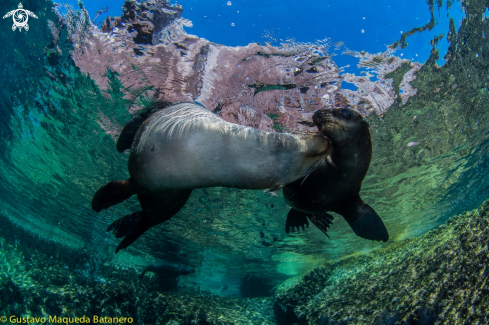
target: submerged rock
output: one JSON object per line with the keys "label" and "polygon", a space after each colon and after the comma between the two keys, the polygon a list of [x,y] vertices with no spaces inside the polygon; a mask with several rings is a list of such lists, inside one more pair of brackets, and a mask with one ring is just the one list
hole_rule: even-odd
{"label": "submerged rock", "polygon": [[447,223],[422,236],[405,240],[388,245],[383,248],[362,256],[352,257],[316,268],[299,278],[294,278],[283,283],[274,293],[277,301],[296,314],[304,324],[489,324],[489,288],[488,284],[489,240],[488,218],[489,214],[489,201],[486,201],[479,209],[450,218]]}
{"label": "submerged rock", "polygon": [[87,316],[92,324],[97,317],[112,317],[111,322],[115,324],[114,317],[133,318],[121,323],[147,324],[276,324],[273,308],[273,299],[269,297],[257,298],[226,298],[208,294],[199,293],[194,289],[179,286],[178,294],[169,292],[163,287],[160,276],[146,276],[144,281],[138,280],[138,270],[125,264],[121,266],[108,259],[97,258],[84,249],[73,249],[48,240],[41,239],[11,222],[4,215],[0,214],[3,232],[0,237],[0,315],[16,315],[20,317],[45,317],[47,322],[49,315],[62,319]]}
{"label": "submerged rock", "polygon": [[159,41],[159,33],[174,20],[180,17],[183,11],[182,7],[177,5],[171,6],[166,2],[154,0],[150,0],[139,3],[133,0],[126,0],[122,8],[123,12],[123,16],[113,18],[107,17],[102,26],[102,31],[107,32],[111,32],[116,28],[127,28],[130,32],[137,31],[133,41],[138,44],[151,44],[156,45]]}

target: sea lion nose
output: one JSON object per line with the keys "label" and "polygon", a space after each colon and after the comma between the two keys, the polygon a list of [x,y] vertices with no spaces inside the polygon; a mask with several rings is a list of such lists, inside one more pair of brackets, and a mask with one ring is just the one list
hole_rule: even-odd
{"label": "sea lion nose", "polygon": [[315,112],[313,116],[313,120],[314,124],[319,125],[322,121],[322,120],[328,116],[331,116],[331,110],[324,109],[320,109]]}

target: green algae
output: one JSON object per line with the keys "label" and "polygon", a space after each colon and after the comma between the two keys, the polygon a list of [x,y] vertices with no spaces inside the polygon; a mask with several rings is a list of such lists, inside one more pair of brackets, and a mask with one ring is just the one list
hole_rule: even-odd
{"label": "green algae", "polygon": [[[393,80],[394,93],[399,94],[400,87],[400,83],[401,83],[404,76],[408,71],[412,69],[411,65],[407,63],[404,63],[400,66],[394,71],[390,73],[385,75],[386,80],[387,79],[392,78]],[[398,100],[400,100],[400,97],[398,97]]]}
{"label": "green algae", "polygon": [[[428,0],[427,2],[429,6],[431,17],[429,22],[425,25],[421,27],[416,27],[402,34],[401,39],[390,46],[395,49],[399,44],[401,49],[405,48],[409,45],[406,41],[407,37],[408,37],[417,33],[420,33],[427,30],[432,30],[435,25],[434,6],[434,0]],[[443,4],[443,0],[437,0],[438,8],[439,9],[441,8]],[[451,5],[448,1],[447,6]]]}
{"label": "green algae", "polygon": [[427,324],[487,324],[489,320],[489,286],[488,282],[489,242],[489,201],[485,201],[478,209],[450,218],[447,223],[422,236],[392,243],[366,255],[348,258],[334,263],[328,263],[309,272],[300,278],[290,280],[279,287],[275,293],[275,299],[293,310],[304,321],[309,324],[319,324],[320,320],[327,321],[321,324],[335,324],[343,322],[347,324],[413,324],[413,322],[425,320]]}
{"label": "green algae", "polygon": [[277,84],[273,85],[263,84],[252,84],[248,86],[255,89],[254,92],[255,95],[260,92],[264,91],[277,90],[287,90],[292,89],[297,87],[297,85],[295,84]]}
{"label": "green algae", "polygon": [[437,66],[439,55],[435,48],[424,66],[415,74],[416,79],[410,83],[418,92],[404,104],[398,99],[383,117],[372,115],[368,117],[371,128],[373,148],[373,157],[370,169],[362,187],[362,195],[380,214],[394,238],[403,238],[420,234],[444,222],[449,216],[472,209],[486,199],[487,175],[482,170],[487,161],[488,99],[487,93],[483,91],[488,83],[487,74],[488,60],[477,53],[488,47],[481,36],[488,23],[479,19],[485,7],[479,2],[471,2],[463,6],[468,13],[457,34],[453,20],[450,21],[449,48],[445,65]]}

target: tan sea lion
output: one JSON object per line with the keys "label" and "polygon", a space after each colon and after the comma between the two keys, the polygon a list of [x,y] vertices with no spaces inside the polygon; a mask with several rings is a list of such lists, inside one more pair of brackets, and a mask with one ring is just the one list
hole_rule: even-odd
{"label": "tan sea lion", "polygon": [[192,102],[184,102],[159,110],[151,115],[141,124],[132,143],[128,165],[130,178],[123,181],[111,182],[101,187],[95,194],[92,201],[92,209],[97,212],[123,201],[136,193],[143,210],[123,217],[110,225],[108,231],[112,230],[117,238],[124,237],[115,252],[127,247],[148,229],[169,219],[183,207],[193,189],[217,186],[233,187],[244,189],[267,189],[276,190],[312,172],[325,158],[330,148],[329,140],[321,134],[303,135],[276,133],[267,132],[227,122],[218,117],[204,107]]}
{"label": "tan sea lion", "polygon": [[322,109],[315,112],[313,116],[313,121],[321,133],[331,141],[332,147],[331,154],[326,158],[327,163],[321,165],[306,178],[300,179],[285,186],[283,192],[285,200],[292,208],[287,216],[286,227],[286,232],[308,225],[308,219],[329,237],[326,232],[327,228],[332,224],[333,216],[327,213],[329,211],[336,212],[344,217],[354,232],[360,237],[377,241],[387,241],[389,237],[387,230],[378,214],[367,204],[361,199],[359,194],[362,182],[368,170],[372,154],[371,138],[368,124],[359,113],[349,109]]}

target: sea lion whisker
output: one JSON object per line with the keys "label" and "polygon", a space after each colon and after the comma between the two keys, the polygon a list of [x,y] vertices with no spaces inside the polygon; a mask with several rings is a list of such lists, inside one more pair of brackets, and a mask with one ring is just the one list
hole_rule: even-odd
{"label": "sea lion whisker", "polygon": [[[300,185],[302,185],[311,173],[313,172],[323,164],[324,164],[325,160],[323,159],[320,160],[312,166],[303,179]],[[326,159],[328,157],[327,155]]]}
{"label": "sea lion whisker", "polygon": [[300,185],[302,185],[304,182],[312,172],[312,171],[308,173],[304,178]]}
{"label": "sea lion whisker", "polygon": [[331,157],[331,155],[328,155],[326,158],[326,160],[329,166],[330,166],[336,170],[339,170],[339,168],[333,161]]}

